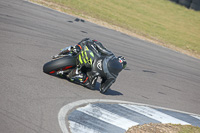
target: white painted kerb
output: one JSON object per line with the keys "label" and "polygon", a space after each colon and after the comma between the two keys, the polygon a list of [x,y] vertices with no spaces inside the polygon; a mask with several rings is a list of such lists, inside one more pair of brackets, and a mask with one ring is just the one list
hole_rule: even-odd
{"label": "white painted kerb", "polygon": [[63,106],[60,110],[58,114],[58,121],[61,129],[63,133],[69,133],[68,128],[66,127],[67,125],[66,120],[66,116],[68,112],[76,107],[80,106],[84,104],[95,103],[99,102],[100,103],[112,103],[127,104],[138,105],[142,106],[146,106],[156,108],[168,110],[178,112],[187,114],[195,116],[199,116],[199,115],[186,112],[170,109],[156,106],[155,106],[144,104],[131,102],[125,101],[116,100],[100,99],[85,99],[87,100],[82,100],[67,104],[68,105]]}

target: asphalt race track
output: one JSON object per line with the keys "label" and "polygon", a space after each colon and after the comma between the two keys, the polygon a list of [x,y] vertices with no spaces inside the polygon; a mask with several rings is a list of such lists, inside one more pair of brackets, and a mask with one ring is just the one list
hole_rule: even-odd
{"label": "asphalt race track", "polygon": [[[121,100],[147,104],[174,109],[193,113],[200,114],[200,60],[190,57],[157,45],[132,37],[126,35],[97,25],[47,8],[33,4],[23,0],[1,0],[0,3],[0,133],[62,133],[58,123],[58,111],[65,105],[72,102],[85,99],[106,99]],[[116,82],[106,94],[99,93],[97,84],[97,89],[93,91],[69,82],[63,79],[47,75],[42,72],[43,64],[50,60],[52,55],[57,54],[61,48],[75,44],[85,37],[93,38],[100,41],[117,56],[121,55],[125,56],[128,63],[128,67],[125,71],[121,72]]]}

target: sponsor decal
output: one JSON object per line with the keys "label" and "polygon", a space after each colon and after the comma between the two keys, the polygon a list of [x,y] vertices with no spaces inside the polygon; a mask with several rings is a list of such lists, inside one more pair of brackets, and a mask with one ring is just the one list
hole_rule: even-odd
{"label": "sponsor decal", "polygon": [[97,63],[97,68],[102,71],[102,59],[100,60],[98,60]]}
{"label": "sponsor decal", "polygon": [[120,59],[122,58],[119,58],[119,62],[121,63],[124,62]]}

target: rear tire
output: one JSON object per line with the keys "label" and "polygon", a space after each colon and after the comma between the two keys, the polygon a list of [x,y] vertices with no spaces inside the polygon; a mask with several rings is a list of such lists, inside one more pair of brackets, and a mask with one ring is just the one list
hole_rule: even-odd
{"label": "rear tire", "polygon": [[70,56],[65,56],[65,57],[54,60],[51,61],[46,63],[47,64],[44,64],[43,68],[43,72],[48,74],[52,74],[56,72],[57,71],[64,69],[74,68],[76,65],[76,57]]}

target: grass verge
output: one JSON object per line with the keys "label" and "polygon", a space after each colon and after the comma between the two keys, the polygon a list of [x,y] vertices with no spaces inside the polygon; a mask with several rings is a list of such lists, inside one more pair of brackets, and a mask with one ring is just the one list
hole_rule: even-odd
{"label": "grass verge", "polygon": [[194,57],[200,58],[200,12],[194,11],[173,3],[167,0],[125,0],[127,1],[119,0],[30,0],[32,1],[69,14],[78,16],[83,18],[87,20],[122,32],[131,35],[157,43]]}
{"label": "grass verge", "polygon": [[125,132],[127,133],[200,133],[200,127],[197,127],[189,125],[172,124],[170,124],[150,123],[151,124],[146,124],[142,125],[134,126],[130,128]]}

